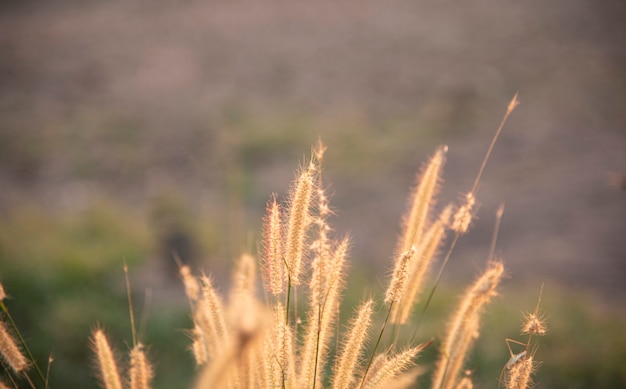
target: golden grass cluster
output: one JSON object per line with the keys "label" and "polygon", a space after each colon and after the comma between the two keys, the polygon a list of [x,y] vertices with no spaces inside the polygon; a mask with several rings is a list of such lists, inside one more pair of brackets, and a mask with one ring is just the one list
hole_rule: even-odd
{"label": "golden grass cluster", "polygon": [[[457,241],[470,227],[475,213],[477,187],[489,155],[506,119],[518,102],[514,97],[490,146],[473,186],[460,203],[438,207],[436,200],[447,150],[444,146],[437,150],[419,175],[397,245],[389,281],[382,302],[370,297],[359,305],[346,328],[338,322],[341,300],[346,288],[349,237],[336,237],[327,219],[331,213],[322,177],[325,147],[320,141],[293,183],[287,200],[282,204],[273,195],[268,203],[258,260],[249,254],[242,255],[236,263],[232,278],[232,288],[226,296],[219,295],[209,275],[193,275],[189,267],[181,266],[180,273],[190,305],[193,324],[188,333],[191,339],[190,349],[198,366],[195,388],[260,389],[339,389],[410,388],[427,368],[418,365],[419,354],[434,340],[416,341],[419,326]],[[448,324],[432,378],[432,389],[473,388],[471,370],[466,370],[466,358],[479,335],[481,313],[495,294],[504,274],[503,263],[492,260],[494,240],[486,269],[466,290]],[[130,352],[126,379],[122,379],[114,355],[102,330],[94,330],[92,341],[102,385],[106,389],[148,389],[153,373],[142,344],[136,340],[131,305],[131,325],[133,329],[133,347]],[[500,380],[510,389],[530,388],[532,374],[537,365],[531,345],[532,336],[546,334],[545,322],[538,311],[539,302],[534,312],[526,315],[521,332],[529,337],[522,352],[513,354],[505,365]],[[0,350],[5,363],[18,375],[29,366],[28,361],[4,322],[0,320]],[[424,293],[424,283],[440,252],[445,252],[439,271],[428,294]],[[408,330],[414,333],[410,341],[399,341],[399,333]],[[262,289],[257,286],[257,261],[261,272]],[[415,322],[414,308],[420,303],[422,308]],[[446,251],[441,250],[447,235],[451,236]],[[376,312],[381,303],[384,313],[377,318]],[[392,326],[395,334],[388,334]]]}

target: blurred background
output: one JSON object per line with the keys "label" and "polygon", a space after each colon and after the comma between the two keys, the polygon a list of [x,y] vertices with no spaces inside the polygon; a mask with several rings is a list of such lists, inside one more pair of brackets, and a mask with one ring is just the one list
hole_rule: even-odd
{"label": "blurred background", "polygon": [[483,335],[469,364],[478,384],[495,388],[500,370],[509,357],[504,337],[518,337],[521,312],[534,310],[541,283],[545,283],[543,303],[551,331],[541,342],[536,359],[542,360],[537,388],[626,387],[626,285],[626,23],[626,4],[617,0],[522,1],[316,1],[73,1],[0,3],[0,279],[11,298],[7,303],[41,363],[53,353],[52,388],[97,388],[88,340],[90,329],[104,326],[120,352],[132,344],[122,264],[128,262],[136,312],[146,317],[140,331],[156,365],[156,388],[187,387],[194,372],[185,331],[192,325],[172,254],[214,275],[222,290],[227,290],[232,260],[245,251],[256,252],[264,206],[273,191],[282,196],[319,136],[328,146],[324,172],[337,216],[331,220],[339,237],[348,234],[352,237],[351,270],[346,307],[384,288],[406,200],[417,171],[441,143],[449,146],[440,204],[458,200],[471,186],[488,145],[512,96],[518,91],[521,103],[509,120],[488,165],[478,193],[480,208],[472,231],[460,241],[435,298],[424,337],[437,336],[463,288],[484,268],[498,205],[506,204],[497,248],[510,274],[483,325]]}

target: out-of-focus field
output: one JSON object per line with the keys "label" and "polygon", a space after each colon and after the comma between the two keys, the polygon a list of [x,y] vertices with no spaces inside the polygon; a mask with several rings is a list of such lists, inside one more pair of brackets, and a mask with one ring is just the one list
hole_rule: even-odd
{"label": "out-of-focus field", "polygon": [[[329,147],[325,163],[337,216],[331,221],[339,234],[352,236],[352,276],[345,314],[363,297],[384,287],[408,191],[420,166],[440,143],[450,145],[441,202],[453,201],[470,188],[488,144],[511,97],[519,90],[521,103],[511,117],[489,163],[478,194],[481,205],[474,227],[457,248],[430,313],[424,336],[436,336],[462,288],[484,267],[496,209],[502,201],[506,207],[497,247],[511,276],[487,318],[471,366],[480,382],[493,387],[508,354],[503,338],[517,336],[520,312],[533,309],[542,282],[550,331],[537,352],[542,364],[537,387],[625,387],[625,360],[626,192],[611,184],[611,178],[626,173],[626,69],[624,6],[620,1],[597,2],[581,0],[508,2],[480,0],[469,3],[399,0],[390,2],[360,1],[300,3],[275,1],[149,2],[33,2],[0,6],[0,278],[12,298],[8,303],[41,362],[53,351],[52,387],[95,387],[87,340],[90,328],[105,326],[122,351],[130,341],[122,263],[128,262],[138,311],[148,312],[144,334],[156,364],[157,388],[183,387],[194,371],[184,330],[190,327],[186,304],[170,253],[175,250],[195,267],[213,273],[223,290],[227,289],[231,260],[245,250],[256,252],[264,206],[271,193],[285,193],[297,167],[319,136]],[[150,306],[142,307],[148,289]]]}

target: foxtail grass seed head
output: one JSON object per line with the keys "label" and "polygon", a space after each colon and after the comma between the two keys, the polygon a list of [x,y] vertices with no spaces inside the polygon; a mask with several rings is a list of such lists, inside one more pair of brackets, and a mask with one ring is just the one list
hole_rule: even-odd
{"label": "foxtail grass seed head", "polygon": [[454,382],[455,377],[446,378],[448,367],[452,358],[467,339],[471,339],[469,336],[478,330],[478,316],[483,308],[496,293],[496,289],[503,275],[504,268],[501,262],[494,262],[489,264],[487,270],[474,283],[465,293],[457,311],[456,311],[450,324],[443,344],[436,370],[433,377],[432,388],[437,389],[443,388],[445,382]]}
{"label": "foxtail grass seed head", "polygon": [[194,356],[197,365],[202,365],[206,363],[209,357],[206,345],[207,341],[206,342],[204,334],[201,327],[195,326],[192,332],[192,337],[193,341],[192,343],[191,350]]}
{"label": "foxtail grass seed head", "polygon": [[130,352],[130,367],[129,371],[130,381],[130,389],[149,389],[151,380],[153,375],[152,368],[147,358],[142,344],[138,343]]}
{"label": "foxtail grass seed head", "polygon": [[447,146],[441,146],[426,166],[422,174],[418,184],[412,196],[410,212],[404,222],[404,232],[401,238],[401,243],[399,248],[400,252],[407,252],[411,246],[417,246],[427,222],[430,208],[434,202],[434,198],[437,191],[441,175],[442,168],[445,161],[445,155],[447,151]]}
{"label": "foxtail grass seed head", "polygon": [[197,301],[199,297],[200,293],[200,286],[198,281],[191,273],[189,266],[183,264],[179,271],[182,278],[185,289],[186,294],[188,298],[192,301]]}
{"label": "foxtail grass seed head", "polygon": [[203,275],[201,278],[202,286],[202,296],[197,305],[193,314],[194,321],[195,325],[201,329],[202,337],[206,345],[206,349],[209,355],[213,356],[221,352],[224,344],[226,343],[228,334],[226,329],[225,316],[222,300],[213,286],[209,277]]}
{"label": "foxtail grass seed head", "polygon": [[355,372],[358,365],[359,359],[362,355],[364,346],[367,339],[367,334],[371,321],[373,301],[370,299],[361,305],[358,311],[357,317],[353,322],[346,343],[345,343],[334,372],[334,376],[332,388],[337,389],[350,388],[355,378]]}
{"label": "foxtail grass seed head", "polygon": [[532,381],[531,376],[534,370],[534,364],[533,357],[534,356],[530,355],[522,359],[511,367],[509,370],[508,378],[506,384],[506,389],[526,389],[532,387]]}
{"label": "foxtail grass seed head", "polygon": [[285,250],[285,254],[291,285],[296,286],[300,284],[300,277],[302,270],[302,262],[304,254],[304,246],[306,238],[308,225],[310,224],[310,213],[314,183],[314,177],[316,169],[315,164],[311,161],[308,168],[304,170],[297,180],[289,201],[290,205],[287,228],[287,237]]}
{"label": "foxtail grass seed head", "polygon": [[535,313],[531,313],[526,315],[523,324],[521,333],[523,334],[530,335],[535,336],[533,335],[543,336],[547,331],[547,327],[544,319]]}
{"label": "foxtail grass seed head", "polygon": [[3,285],[0,282],[0,302],[4,300],[7,296],[4,289]]}
{"label": "foxtail grass seed head", "polygon": [[22,371],[28,366],[28,361],[18,346],[13,336],[9,332],[4,322],[0,320],[0,353],[6,362],[16,374]]}
{"label": "foxtail grass seed head", "polygon": [[389,287],[387,289],[384,302],[388,304],[399,301],[402,297],[401,292],[405,289],[405,284],[408,278],[408,272],[411,264],[410,263],[414,257],[416,250],[415,246],[412,246],[397,259]]}
{"label": "foxtail grass seed head", "polygon": [[98,328],[93,335],[93,348],[96,354],[99,366],[100,375],[105,389],[122,389],[121,381],[117,365],[114,358],[113,353],[105,336],[102,330]]}
{"label": "foxtail grass seed head", "polygon": [[460,207],[458,209],[453,218],[451,229],[460,235],[464,234],[468,231],[473,217],[473,213],[476,200],[474,194],[470,192],[466,194],[464,204]]}
{"label": "foxtail grass seed head", "polygon": [[402,299],[399,304],[394,305],[391,318],[391,323],[396,323],[403,324],[407,322],[414,306],[417,300],[417,297],[421,289],[428,270],[435,259],[437,251],[445,234],[445,229],[451,214],[451,207],[447,206],[441,213],[438,220],[431,225],[416,250],[415,259],[411,263],[408,282],[405,282],[405,289],[402,293]]}
{"label": "foxtail grass seed head", "polygon": [[373,361],[377,368],[372,373],[368,374],[364,383],[363,388],[368,389],[385,388],[401,374],[406,371],[415,366],[415,358],[425,347],[424,343],[390,356],[381,353],[377,358],[383,359],[379,361]]}
{"label": "foxtail grass seed head", "polygon": [[267,205],[267,214],[264,220],[263,243],[264,254],[263,255],[263,271],[266,290],[275,296],[279,295],[283,292],[286,279],[285,274],[285,264],[283,258],[282,216],[280,206],[274,196]]}

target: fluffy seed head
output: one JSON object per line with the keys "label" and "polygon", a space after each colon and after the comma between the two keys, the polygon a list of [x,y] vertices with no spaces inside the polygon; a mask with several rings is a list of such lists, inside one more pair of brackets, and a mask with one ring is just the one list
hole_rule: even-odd
{"label": "fluffy seed head", "polygon": [[471,191],[465,195],[465,203],[460,207],[458,209],[453,218],[453,221],[451,227],[452,230],[459,234],[463,234],[467,232],[471,223],[473,216],[473,212],[476,200],[474,195]]}
{"label": "fluffy seed head", "polygon": [[304,254],[304,245],[308,226],[310,222],[310,211],[314,186],[314,176],[316,169],[315,163],[311,162],[308,167],[298,178],[290,200],[290,206],[287,229],[287,237],[285,251],[285,255],[291,282],[292,285],[296,286],[300,284],[300,274],[302,271],[302,261]]}
{"label": "fluffy seed head", "polygon": [[192,301],[197,301],[199,297],[200,291],[200,287],[198,281],[191,273],[189,266],[183,265],[179,270],[185,289],[186,294],[188,298]]}
{"label": "fluffy seed head", "polygon": [[111,349],[105,335],[101,329],[99,329],[94,332],[92,341],[93,343],[93,348],[97,357],[101,376],[105,389],[122,389],[121,381],[117,366]]}
{"label": "fluffy seed head", "polygon": [[385,299],[385,303],[389,303],[400,300],[402,298],[401,294],[405,287],[405,284],[408,278],[408,271],[410,266],[410,262],[415,255],[416,250],[415,246],[411,246],[408,251],[404,253],[397,259],[391,281],[389,286],[387,289]]}
{"label": "fluffy seed head", "polygon": [[4,322],[0,321],[0,353],[8,365],[17,373],[18,373],[25,369],[28,365],[28,361],[18,346],[13,336],[8,331]]}
{"label": "fluffy seed head", "polygon": [[283,258],[282,232],[281,209],[275,197],[268,203],[267,210],[267,215],[264,220],[263,245],[264,250],[263,261],[263,271],[266,289],[271,293],[276,296],[283,292],[285,281],[285,266]]}
{"label": "fluffy seed head", "polygon": [[447,151],[447,146],[442,146],[431,159],[423,171],[419,180],[419,183],[413,193],[411,201],[411,208],[407,217],[404,221],[404,230],[399,247],[399,252],[407,252],[413,245],[417,246],[421,238],[424,227],[426,224],[431,206],[434,202],[434,198],[437,191],[442,169],[445,161],[445,155]]}
{"label": "fluffy seed head", "polygon": [[531,376],[535,368],[533,359],[532,355],[524,358],[510,368],[506,386],[507,389],[525,389],[531,387],[532,383]]}
{"label": "fluffy seed head", "polygon": [[541,319],[541,318],[534,314],[527,315],[526,320],[522,328],[522,334],[535,335],[543,336],[547,332],[547,328],[545,324],[545,321]]}
{"label": "fluffy seed head", "polygon": [[130,367],[129,371],[130,381],[130,389],[150,389],[150,381],[153,375],[152,368],[145,354],[142,343],[138,343],[130,352]]}

